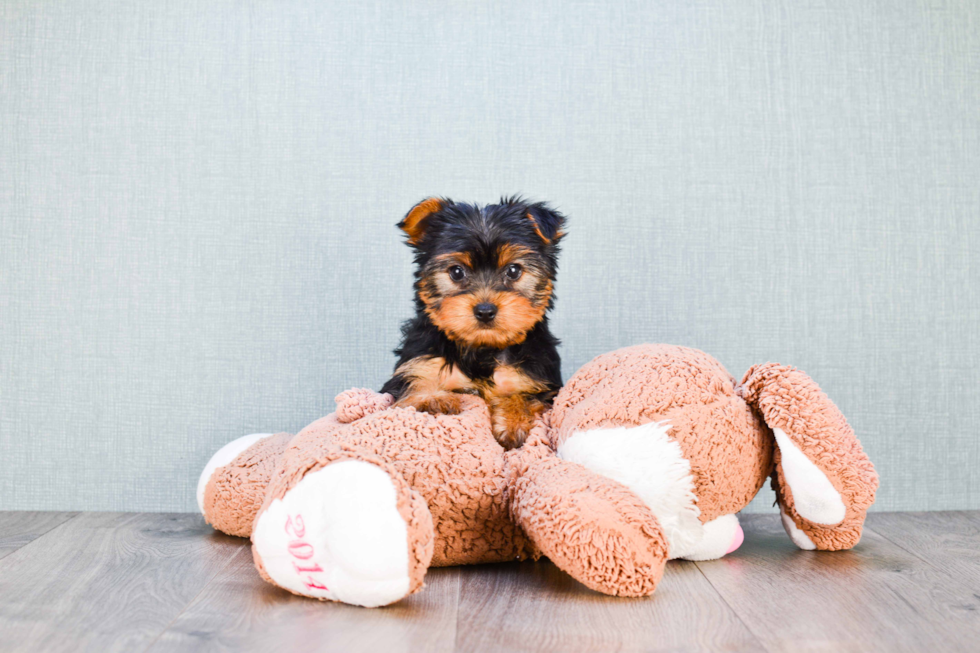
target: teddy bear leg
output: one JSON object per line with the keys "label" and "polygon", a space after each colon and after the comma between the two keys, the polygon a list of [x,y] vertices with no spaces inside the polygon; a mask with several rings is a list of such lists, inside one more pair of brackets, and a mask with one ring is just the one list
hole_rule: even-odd
{"label": "teddy bear leg", "polygon": [[666,537],[670,559],[683,558],[697,549],[704,537],[705,525],[701,522],[691,465],[678,442],[670,434],[670,423],[663,421],[631,426],[592,429],[575,432],[557,447],[557,454],[561,459],[582,465],[596,474],[623,484],[635,493],[652,511]]}
{"label": "teddy bear leg", "polygon": [[563,460],[579,463],[599,475],[619,482],[631,489],[652,511],[665,534],[668,545],[669,559],[708,560],[719,558],[738,548],[744,539],[737,517],[733,514],[723,515],[705,523],[701,522],[694,490],[695,486],[690,464],[678,443],[670,437],[670,427],[668,422],[651,422],[637,426],[594,429],[575,433],[558,447],[558,454]]}
{"label": "teddy bear leg", "polygon": [[524,447],[508,454],[510,467],[518,469],[511,493],[511,513],[539,550],[561,569],[591,589],[611,595],[634,597],[650,595],[655,591],[668,559],[668,541],[654,514],[644,501],[625,485],[594,472],[582,465],[560,459],[544,445],[534,454],[535,442],[529,441]]}
{"label": "teddy bear leg", "polygon": [[433,525],[431,515],[423,498],[409,486],[399,474],[381,461],[370,461],[355,455],[344,455],[333,459],[303,474],[277,497],[267,501],[256,519],[252,536],[254,558],[261,574],[267,581],[300,595],[369,607],[391,604],[420,588],[433,553]]}
{"label": "teddy bear leg", "polygon": [[759,411],[772,431],[776,442],[772,483],[781,511],[783,524],[792,541],[802,549],[839,550],[852,548],[860,539],[866,512],[873,502],[878,483],[877,474],[843,415],[811,378],[794,368],[768,363],[749,369],[739,389],[743,397]]}
{"label": "teddy bear leg", "polygon": [[206,521],[216,529],[230,535],[248,537],[251,533],[252,523],[265,498],[265,492],[274,469],[292,436],[287,433],[274,434],[262,433],[243,436],[226,444],[215,453],[204,467],[197,484],[197,504]]}

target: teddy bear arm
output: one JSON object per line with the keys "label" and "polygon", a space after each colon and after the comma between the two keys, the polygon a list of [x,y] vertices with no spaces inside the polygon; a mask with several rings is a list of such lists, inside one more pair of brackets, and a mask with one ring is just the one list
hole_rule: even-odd
{"label": "teddy bear arm", "polygon": [[513,483],[511,498],[511,514],[538,549],[561,569],[591,589],[610,595],[637,597],[652,594],[661,578],[668,555],[667,541],[655,517],[646,504],[624,485],[595,473],[581,465],[565,461],[553,455],[528,454],[523,448],[514,453],[524,456],[521,473]]}

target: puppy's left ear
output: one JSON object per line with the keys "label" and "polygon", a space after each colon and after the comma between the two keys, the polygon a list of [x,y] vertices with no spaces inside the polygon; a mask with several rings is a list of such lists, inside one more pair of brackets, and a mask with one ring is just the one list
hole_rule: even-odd
{"label": "puppy's left ear", "polygon": [[527,217],[531,221],[536,233],[546,244],[551,245],[555,244],[564,236],[563,227],[566,219],[561,213],[549,207],[544,203],[537,203],[528,207]]}
{"label": "puppy's left ear", "polygon": [[439,198],[431,197],[420,202],[414,206],[397,226],[408,235],[408,245],[417,246],[421,241],[425,233],[429,219],[434,214],[439,212],[447,205],[446,201]]}

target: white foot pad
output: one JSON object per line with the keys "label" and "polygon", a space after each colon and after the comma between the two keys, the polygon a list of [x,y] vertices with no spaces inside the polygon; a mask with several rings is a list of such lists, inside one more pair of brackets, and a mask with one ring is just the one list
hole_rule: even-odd
{"label": "white foot pad", "polygon": [[785,479],[790,488],[796,512],[807,521],[823,525],[836,525],[845,518],[846,509],[841,497],[825,474],[805,455],[781,429],[775,428],[773,430],[782,458],[782,467]]}
{"label": "white foot pad", "polygon": [[280,586],[299,594],[368,607],[387,605],[404,597],[409,589],[407,525],[397,510],[397,494],[391,479],[385,471],[369,463],[351,460],[334,463],[307,475],[281,499],[275,500],[256,522],[252,540],[268,575]]}
{"label": "white foot pad", "polygon": [[228,464],[256,442],[272,435],[271,433],[259,433],[240,437],[226,444],[215,453],[208,462],[200,475],[197,487],[197,500],[200,512],[204,515],[204,495],[208,483],[215,470]]}
{"label": "white foot pad", "polygon": [[737,515],[729,514],[717,518],[704,524],[704,536],[699,544],[691,551],[682,557],[687,560],[702,561],[718,559],[737,548],[742,542],[742,534]]}
{"label": "white foot pad", "polygon": [[807,550],[815,550],[816,546],[808,536],[803,531],[799,529],[788,515],[780,509],[781,520],[785,530],[791,539],[800,549]]}

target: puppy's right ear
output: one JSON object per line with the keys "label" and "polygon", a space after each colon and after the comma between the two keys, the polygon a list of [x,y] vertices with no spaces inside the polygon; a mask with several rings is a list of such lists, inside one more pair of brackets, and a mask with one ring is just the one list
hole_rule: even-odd
{"label": "puppy's right ear", "polygon": [[417,246],[421,241],[427,228],[429,217],[442,210],[447,204],[446,200],[432,197],[424,200],[414,206],[397,226],[408,234],[408,245]]}

